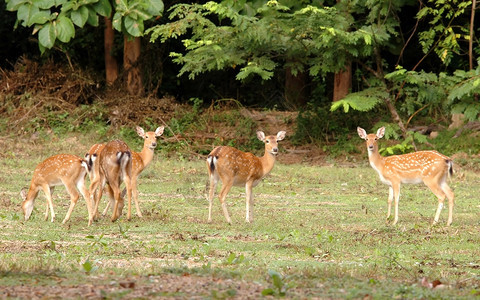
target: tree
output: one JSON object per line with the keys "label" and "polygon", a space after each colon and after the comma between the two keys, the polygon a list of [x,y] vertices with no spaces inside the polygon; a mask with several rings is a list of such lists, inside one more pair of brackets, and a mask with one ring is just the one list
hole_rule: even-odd
{"label": "tree", "polygon": [[94,26],[99,26],[99,17],[106,17],[106,32],[105,36],[107,81],[109,84],[116,78],[114,62],[108,56],[113,37],[109,17],[113,28],[125,34],[125,56],[128,61],[123,65],[128,67],[127,71],[128,85],[127,89],[132,93],[137,94],[141,92],[141,78],[137,63],[140,43],[135,40],[144,34],[144,22],[162,14],[164,6],[162,0],[116,0],[113,4],[106,0],[79,0],[75,1],[59,0],[43,0],[39,1],[21,0],[7,0],[7,9],[11,11],[17,11],[17,22],[14,26],[34,27],[33,34],[38,34],[38,42],[39,48],[42,53],[56,45],[60,48],[75,36],[75,27],[82,28],[87,24]]}
{"label": "tree", "polygon": [[252,15],[244,15],[225,3],[209,2],[205,4],[178,4],[172,8],[169,17],[171,22],[150,28],[147,32],[151,34],[151,41],[164,41],[170,38],[183,38],[185,53],[170,53],[175,62],[182,65],[179,75],[187,73],[191,79],[204,72],[232,68],[237,71],[236,76],[237,80],[246,80],[258,75],[263,80],[270,80],[277,68],[282,68],[293,77],[299,77],[305,71],[311,76],[324,76],[329,73],[340,71],[353,58],[363,58],[371,55],[374,49],[373,43],[383,43],[387,41],[388,35],[383,26],[371,23],[357,28],[351,28],[351,17],[347,17],[334,7],[303,6],[298,9],[292,9],[288,6],[282,5],[280,1],[269,1],[257,9]]}
{"label": "tree", "polygon": [[[408,70],[397,63],[395,70],[390,71],[382,66],[382,58],[376,50],[376,68],[364,66],[377,80],[361,91],[349,94],[346,98],[332,105],[332,111],[341,108],[348,112],[349,108],[362,111],[368,111],[383,103],[387,105],[397,126],[390,126],[390,135],[398,136],[394,129],[399,129],[404,138],[409,138],[412,142],[416,139],[425,140],[419,135],[408,131],[408,125],[415,116],[426,109],[442,111],[448,108],[454,113],[463,112],[469,121],[478,118],[480,111],[480,105],[474,96],[480,92],[480,67],[466,71],[462,69],[470,69],[468,62],[462,58],[462,54],[474,52],[464,50],[464,45],[471,44],[474,39],[472,27],[473,18],[468,15],[472,1],[446,1],[430,0],[426,6],[420,5],[417,16],[417,22],[410,37],[404,45],[400,55],[407,46],[412,37],[417,33],[416,29],[421,21],[428,21],[429,25],[425,30],[418,33],[419,40],[424,54],[412,68]],[[437,74],[433,72],[417,71],[426,57],[434,53],[445,67],[449,67],[455,62],[456,69],[452,72],[441,72]],[[480,49],[477,41],[476,50]],[[397,111],[403,112],[403,117]]]}

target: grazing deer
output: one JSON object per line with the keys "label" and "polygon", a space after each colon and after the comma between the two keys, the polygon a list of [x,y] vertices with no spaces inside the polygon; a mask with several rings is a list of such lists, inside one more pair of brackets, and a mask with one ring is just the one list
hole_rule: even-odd
{"label": "grazing deer", "polygon": [[[144,143],[143,148],[141,152],[132,152],[132,178],[133,196],[136,208],[137,216],[142,218],[142,214],[139,205],[138,200],[138,196],[137,181],[139,176],[142,172],[150,163],[153,159],[154,154],[154,150],[157,145],[157,138],[163,134],[164,130],[163,126],[159,127],[153,132],[145,132],[143,128],[137,126],[136,129],[137,134],[144,139]],[[102,214],[102,216],[106,214],[112,201],[109,201]]]}
{"label": "grazing deer", "polygon": [[253,222],[253,199],[252,188],[256,186],[264,177],[270,173],[273,168],[278,152],[278,141],[285,139],[286,131],[280,131],[275,135],[265,137],[264,131],[257,131],[257,135],[258,139],[265,143],[265,152],[263,157],[258,157],[251,153],[246,153],[229,146],[221,146],[217,147],[208,155],[207,162],[207,166],[210,180],[209,201],[209,209],[208,222],[212,222],[212,212],[213,198],[218,180],[222,180],[222,186],[219,197],[226,220],[231,224],[231,220],[227,208],[225,200],[228,193],[232,186],[245,186],[246,190],[246,222]]}
{"label": "grazing deer", "polygon": [[63,222],[66,223],[69,219],[79,197],[79,190],[86,201],[88,212],[88,225],[91,225],[93,219],[92,212],[92,207],[89,192],[85,186],[85,177],[88,171],[88,165],[86,161],[75,155],[63,154],[59,154],[48,158],[39,164],[35,169],[28,193],[22,188],[21,195],[23,199],[22,208],[25,216],[25,220],[29,219],[33,210],[34,202],[41,188],[44,192],[47,200],[47,208],[45,214],[45,220],[48,220],[48,210],[50,207],[51,217],[51,222],[54,222],[55,216],[52,199],[52,194],[55,186],[64,185],[71,198],[70,206]]}
{"label": "grazing deer", "polygon": [[128,210],[127,219],[131,220],[131,202],[132,188],[131,184],[132,168],[132,155],[130,150],[124,142],[119,140],[115,140],[106,144],[98,155],[98,162],[95,162],[94,165],[98,163],[99,172],[95,174],[89,190],[93,194],[98,187],[99,189],[98,193],[99,197],[95,201],[94,213],[98,212],[98,206],[102,191],[106,184],[110,186],[115,202],[114,208],[111,220],[116,221],[120,215],[121,215],[124,203],[120,193],[120,186],[122,181],[125,183],[128,200]]}
{"label": "grazing deer", "polygon": [[398,218],[398,207],[400,192],[400,184],[405,183],[419,184],[423,182],[435,195],[438,199],[438,205],[434,219],[433,224],[437,224],[446,196],[449,201],[449,213],[447,222],[447,226],[451,225],[454,205],[454,194],[447,184],[447,176],[453,174],[453,161],[448,157],[436,151],[419,151],[402,155],[396,155],[387,157],[383,157],[379,155],[377,140],[383,137],[385,132],[385,128],[381,127],[376,134],[367,134],[364,129],[358,127],[357,130],[359,136],[366,141],[370,164],[378,173],[381,181],[389,186],[388,206],[387,219],[390,217],[392,201],[395,200],[395,213],[393,225],[397,224]]}

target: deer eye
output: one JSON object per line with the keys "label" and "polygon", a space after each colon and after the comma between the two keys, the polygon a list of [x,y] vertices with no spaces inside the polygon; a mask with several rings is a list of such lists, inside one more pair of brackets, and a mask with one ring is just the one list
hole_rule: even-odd
{"label": "deer eye", "polygon": [[271,142],[268,140],[266,140],[267,145],[269,143]]}

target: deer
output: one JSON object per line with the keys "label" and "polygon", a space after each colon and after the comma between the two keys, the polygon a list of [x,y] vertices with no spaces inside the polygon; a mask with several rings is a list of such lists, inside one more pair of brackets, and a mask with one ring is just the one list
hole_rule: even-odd
{"label": "deer", "polygon": [[45,216],[45,220],[48,220],[49,207],[51,215],[51,222],[54,222],[55,216],[52,199],[52,194],[56,186],[64,185],[71,199],[70,206],[62,223],[65,224],[70,218],[72,212],[78,200],[80,191],[87,204],[88,214],[88,227],[92,224],[93,217],[92,212],[92,207],[89,192],[85,185],[85,178],[89,168],[88,162],[75,155],[65,154],[60,154],[49,157],[39,164],[38,164],[34,171],[30,186],[27,193],[25,188],[21,190],[21,196],[23,200],[21,207],[24,213],[25,221],[29,219],[33,210],[35,200],[40,190],[43,190],[47,201]]}
{"label": "deer", "polygon": [[438,204],[433,222],[433,226],[438,222],[441,211],[443,209],[445,198],[448,198],[449,204],[449,208],[447,226],[451,225],[453,220],[454,194],[447,183],[447,177],[453,175],[453,160],[450,158],[434,150],[428,151],[419,151],[401,155],[397,155],[386,157],[382,157],[379,153],[377,141],[385,135],[385,127],[379,128],[376,134],[367,134],[363,128],[357,127],[358,136],[366,141],[370,165],[378,174],[381,181],[389,186],[387,220],[390,218],[392,202],[394,199],[395,207],[395,212],[393,225],[397,224],[398,220],[398,210],[400,191],[400,187],[402,183],[411,184],[418,184],[423,182],[432,192],[438,199]]}
{"label": "deer", "polygon": [[241,151],[235,148],[228,146],[219,146],[213,149],[208,156],[206,161],[207,165],[210,183],[209,196],[209,203],[208,222],[212,223],[212,210],[214,194],[219,180],[223,183],[221,189],[219,196],[224,215],[228,223],[231,224],[231,219],[227,210],[226,197],[232,186],[245,186],[246,192],[246,223],[253,222],[253,196],[252,189],[260,183],[262,179],[272,171],[278,154],[278,142],[285,138],[286,132],[281,130],[275,135],[265,136],[264,131],[257,131],[257,138],[265,144],[265,151],[263,157],[258,157],[251,153]]}
{"label": "deer", "polygon": [[[131,220],[131,205],[132,187],[131,183],[132,171],[132,153],[126,143],[120,140],[113,140],[104,145],[98,156],[94,165],[98,164],[98,173],[93,172],[93,180],[90,185],[89,192],[99,197],[94,200],[95,205],[94,208],[95,215],[98,210],[98,206],[102,191],[107,183],[112,192],[115,203],[111,220],[114,223],[122,213],[124,202],[120,192],[120,186],[123,180],[126,187],[126,192],[128,199],[128,210],[127,219]],[[94,192],[99,188],[98,194]]]}
{"label": "deer", "polygon": [[[132,187],[136,187],[133,190],[133,196],[136,208],[136,212],[138,217],[143,217],[139,205],[138,198],[138,194],[137,181],[139,176],[143,171],[151,162],[154,156],[154,151],[157,145],[157,139],[163,134],[164,130],[163,126],[158,127],[154,132],[145,132],[143,128],[137,125],[136,130],[137,134],[144,139],[144,143],[143,148],[141,152],[132,152]],[[105,215],[113,201],[109,201],[102,214]]]}

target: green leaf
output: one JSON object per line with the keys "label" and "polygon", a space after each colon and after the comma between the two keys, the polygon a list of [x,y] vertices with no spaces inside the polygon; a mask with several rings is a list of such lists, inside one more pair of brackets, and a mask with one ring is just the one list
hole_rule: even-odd
{"label": "green leaf", "polygon": [[96,27],[99,25],[99,17],[94,11],[90,10],[89,9],[89,14],[87,22],[90,25]]}
{"label": "green leaf", "polygon": [[41,9],[48,9],[48,10],[55,6],[55,0],[33,0],[33,5],[34,5]]}
{"label": "green leaf", "polygon": [[51,15],[50,11],[44,10],[40,10],[40,11],[33,15],[31,17],[30,21],[32,25],[35,24],[44,24],[50,20]]}
{"label": "green leaf", "polygon": [[26,4],[20,6],[17,12],[17,17],[18,19],[23,21],[22,25],[26,27],[33,25],[32,21],[31,23],[31,18],[40,11],[37,7],[32,5]]}
{"label": "green leaf", "polygon": [[52,23],[47,23],[43,28],[39,30],[39,43],[44,47],[49,49],[53,47],[56,39],[55,29]]}
{"label": "green leaf", "polygon": [[265,288],[267,289],[263,289],[261,293],[264,296],[274,295],[275,294],[274,290],[270,288]]}
{"label": "green leaf", "polygon": [[164,4],[162,0],[150,0],[148,1],[147,12],[153,16],[158,16],[162,15],[164,8]]}
{"label": "green leaf", "polygon": [[11,1],[7,1],[7,5],[6,9],[9,11],[17,11],[21,5],[27,3],[28,6],[28,0],[9,0]]}
{"label": "green leaf", "polygon": [[112,7],[109,1],[107,0],[101,0],[99,1],[93,5],[95,12],[102,16],[108,17],[110,16],[112,11]]}
{"label": "green leaf", "polygon": [[86,6],[82,6],[77,10],[75,10],[71,12],[71,21],[76,25],[81,28],[83,28],[83,27],[87,21],[89,16],[89,11],[87,7]]}
{"label": "green leaf", "polygon": [[60,41],[64,43],[68,43],[69,42],[71,38],[75,36],[75,31],[74,26],[71,20],[68,18],[64,16],[60,16],[57,20],[55,27],[56,29],[56,36]]}
{"label": "green leaf", "polygon": [[144,28],[143,20],[136,20],[127,16],[124,19],[124,23],[126,31],[132,36],[137,37],[141,36],[143,34]]}
{"label": "green leaf", "polygon": [[117,11],[114,15],[113,17],[112,24],[113,28],[120,32],[122,32],[122,15],[121,13]]}

